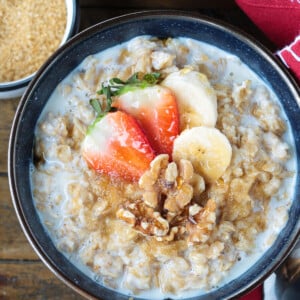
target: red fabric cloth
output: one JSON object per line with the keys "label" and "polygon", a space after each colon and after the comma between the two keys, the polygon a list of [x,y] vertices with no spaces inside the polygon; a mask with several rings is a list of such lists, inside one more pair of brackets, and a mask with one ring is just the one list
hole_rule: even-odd
{"label": "red fabric cloth", "polygon": [[300,82],[300,5],[300,0],[236,0],[236,2],[239,6],[248,16],[266,35],[266,36],[280,48],[284,48],[276,53],[285,64]]}
{"label": "red fabric cloth", "polygon": [[283,47],[291,43],[300,32],[300,1],[298,0],[236,0],[236,2],[240,7],[248,16],[269,38],[273,42],[280,47]]}
{"label": "red fabric cloth", "polygon": [[281,50],[277,52],[277,54],[286,65],[289,69],[291,69],[298,79],[299,83],[300,81],[300,34],[291,44],[285,47]]}
{"label": "red fabric cloth", "polygon": [[242,300],[261,300],[263,299],[263,295],[262,286],[260,286],[258,287],[247,294],[241,298],[239,299]]}

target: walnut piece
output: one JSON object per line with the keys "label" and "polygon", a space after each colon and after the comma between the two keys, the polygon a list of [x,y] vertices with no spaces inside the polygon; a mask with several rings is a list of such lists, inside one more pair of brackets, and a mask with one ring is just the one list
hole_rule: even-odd
{"label": "walnut piece", "polygon": [[177,213],[181,212],[184,207],[188,204],[189,204],[193,196],[193,190],[192,186],[184,182],[181,186],[172,193],[169,194],[166,199],[164,205],[164,209],[172,213]]}
{"label": "walnut piece", "polygon": [[167,235],[169,231],[169,224],[167,220],[163,218],[159,212],[153,210],[153,208],[145,206],[143,201],[137,201],[133,203],[131,202],[126,202],[117,212],[117,217],[122,220],[129,224],[133,227],[138,231],[146,235],[159,237]]}
{"label": "walnut piece", "polygon": [[187,223],[186,227],[189,234],[188,237],[188,242],[192,243],[205,242],[209,239],[210,233],[213,230],[216,219],[216,202],[210,198],[204,207],[199,206],[195,204],[189,208],[189,220],[192,221]]}

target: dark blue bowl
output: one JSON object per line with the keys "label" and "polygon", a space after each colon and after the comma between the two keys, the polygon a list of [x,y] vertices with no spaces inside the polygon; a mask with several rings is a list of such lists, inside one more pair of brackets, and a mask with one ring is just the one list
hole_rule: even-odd
{"label": "dark blue bowl", "polygon": [[288,221],[273,245],[256,264],[238,278],[215,290],[193,299],[228,299],[240,296],[256,286],[275,270],[288,254],[299,236],[300,190],[299,164],[300,152],[300,111],[298,103],[300,103],[299,88],[280,63],[271,53],[249,37],[233,28],[210,19],[191,13],[175,11],[150,11],[130,14],[112,19],[98,24],[82,32],[73,38],[58,50],[39,71],[27,90],[20,102],[13,125],[10,138],[8,167],[11,193],[16,211],[22,227],[29,241],[43,262],[62,280],[84,296],[105,299],[128,299],[128,297],[101,286],[84,274],[71,263],[56,249],[41,223],[33,203],[30,181],[30,164],[33,154],[34,130],[38,119],[53,90],[85,57],[126,41],[138,35],[153,35],[161,38],[183,36],[206,42],[238,56],[245,63],[269,85],[281,102],[286,120],[290,124],[296,147],[295,152],[297,159],[296,183]]}

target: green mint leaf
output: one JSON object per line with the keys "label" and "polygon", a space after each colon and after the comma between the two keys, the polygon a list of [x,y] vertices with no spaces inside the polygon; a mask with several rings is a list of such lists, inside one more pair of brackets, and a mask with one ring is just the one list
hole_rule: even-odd
{"label": "green mint leaf", "polygon": [[109,84],[111,85],[118,84],[125,84],[127,83],[118,78],[113,78],[109,80]]}
{"label": "green mint leaf", "polygon": [[[107,86],[102,86],[102,88],[99,92],[107,96],[107,98],[110,102],[110,97],[114,96],[121,95],[130,91],[133,91],[137,89],[141,89],[157,84],[159,81],[161,74],[157,72],[152,72],[154,73],[149,73],[144,75],[141,80],[140,78],[139,80],[139,73],[134,73],[128,80],[124,82],[123,80],[117,78],[113,78],[109,80],[109,82]],[[110,95],[106,95],[109,91]]]}
{"label": "green mint leaf", "polygon": [[113,93],[112,94],[111,87],[107,87],[107,91],[105,95],[106,95],[107,101],[107,105],[105,111],[108,112],[110,111],[112,103],[112,99],[111,97]]}
{"label": "green mint leaf", "polygon": [[99,100],[97,99],[90,99],[90,104],[96,112],[97,114],[98,115],[99,115],[103,112],[101,104]]}

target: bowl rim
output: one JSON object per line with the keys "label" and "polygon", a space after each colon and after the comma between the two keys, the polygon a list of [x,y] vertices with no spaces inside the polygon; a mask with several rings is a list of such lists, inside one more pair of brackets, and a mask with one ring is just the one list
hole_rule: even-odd
{"label": "bowl rim", "polygon": [[[67,49],[75,44],[79,43],[86,38],[113,25],[141,19],[155,17],[161,18],[165,17],[178,18],[182,18],[200,21],[209,25],[227,32],[244,41],[266,58],[283,78],[297,100],[300,107],[300,92],[297,82],[278,57],[274,56],[273,53],[253,37],[242,30],[228,23],[194,12],[182,10],[164,10],[144,10],[121,15],[100,22],[82,31],[70,39],[55,52],[43,65],[37,72],[36,76],[30,83],[27,89],[23,95],[17,109],[13,123],[9,141],[8,154],[8,163],[9,185],[13,204],[22,229],[29,242],[39,257],[48,268],[61,280],[68,286],[84,297],[91,299],[99,299],[87,291],[80,288],[69,278],[65,277],[47,256],[45,250],[40,246],[27,222],[23,212],[16,186],[16,180],[14,166],[14,149],[16,134],[18,128],[19,118],[22,114],[24,106],[41,75],[46,71],[48,63],[61,54]],[[282,260],[275,262],[272,268],[262,276],[258,277],[258,279],[244,285],[244,287],[232,295],[227,299],[232,299],[246,294],[255,287],[260,284],[276,269],[289,254],[300,236],[300,219],[295,226],[295,236],[281,254]],[[145,299],[136,297],[134,299]],[[118,290],[113,292],[118,294]],[[189,299],[196,299],[197,298],[187,298]]]}
{"label": "bowl rim", "polygon": [[[70,22],[66,24],[66,28],[63,37],[59,46],[60,47],[65,44],[68,40],[78,32],[79,28],[80,13],[79,4],[79,0],[69,0],[65,0],[66,10],[67,8],[67,14],[71,12]],[[13,81],[4,82],[0,82],[0,99],[5,98],[6,96],[10,97],[10,95],[18,94],[22,95],[18,91],[23,92],[29,83],[36,74],[38,70],[37,69],[34,73]],[[70,4],[66,2],[71,1]]]}

